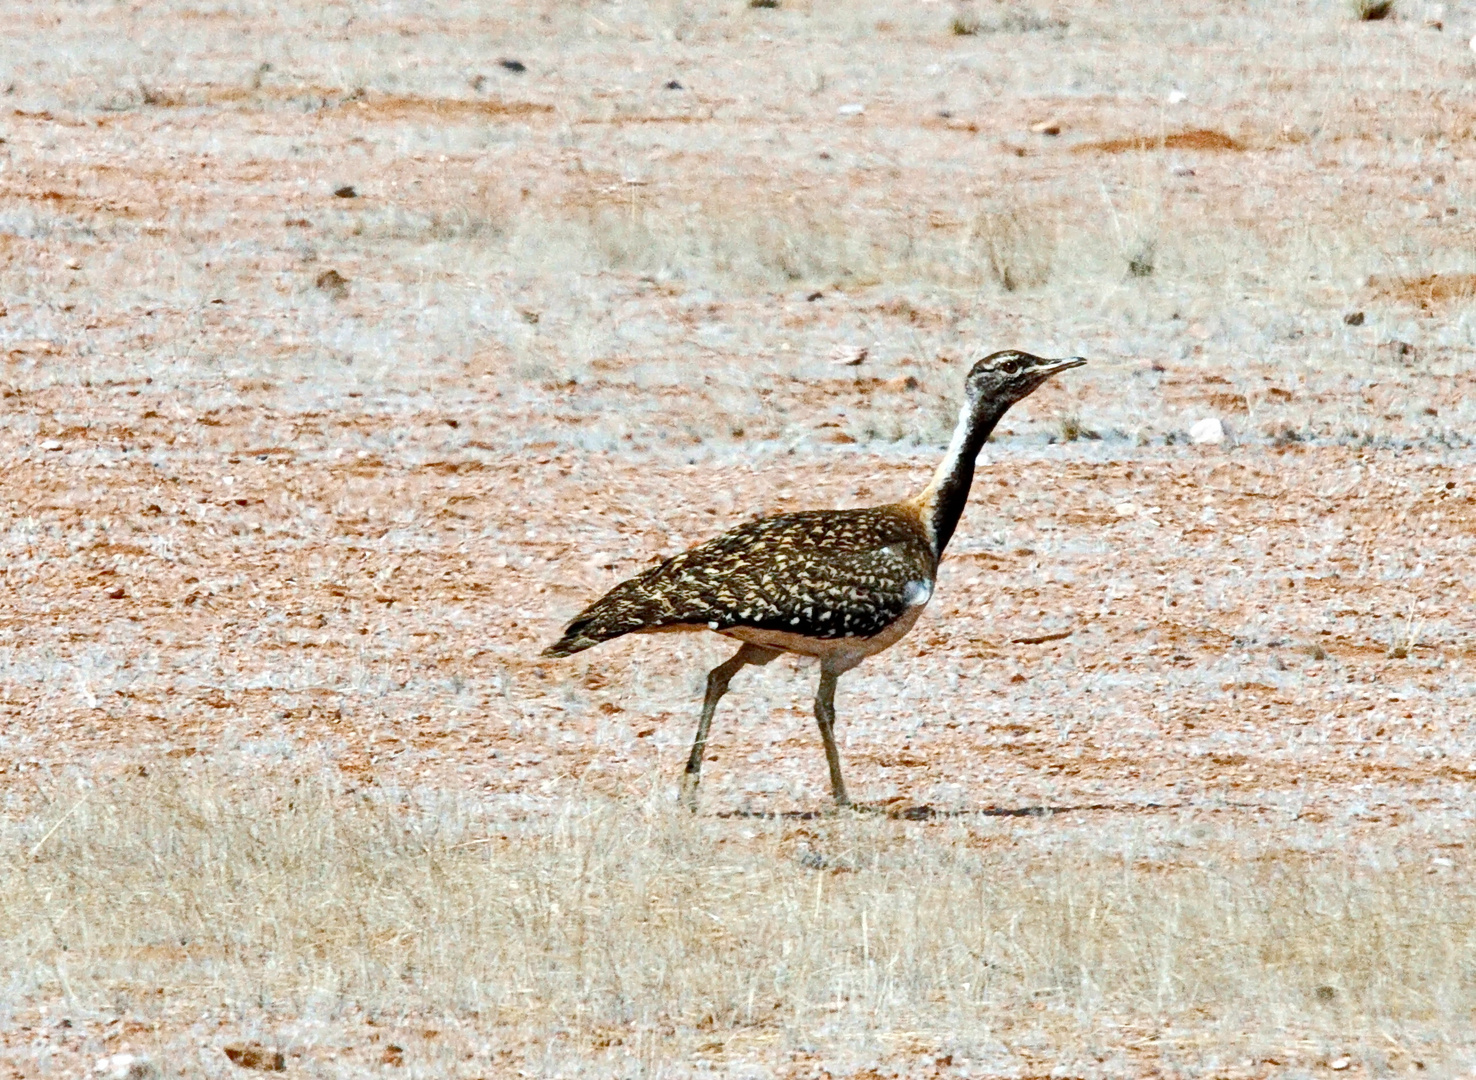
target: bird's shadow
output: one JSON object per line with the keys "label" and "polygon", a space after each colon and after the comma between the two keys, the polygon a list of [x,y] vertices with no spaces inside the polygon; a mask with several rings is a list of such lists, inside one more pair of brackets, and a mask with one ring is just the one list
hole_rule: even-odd
{"label": "bird's shadow", "polygon": [[[945,810],[926,805],[905,806],[866,804],[854,804],[846,809],[853,813],[874,815],[902,821],[924,821],[978,817],[1022,818],[1044,818],[1060,814],[1084,812],[1137,812],[1188,809],[1188,804],[1137,804],[1097,803],[1059,806],[987,807]],[[733,810],[718,812],[712,816],[722,819],[791,820],[814,820],[834,816],[844,811],[839,809],[783,811]]]}

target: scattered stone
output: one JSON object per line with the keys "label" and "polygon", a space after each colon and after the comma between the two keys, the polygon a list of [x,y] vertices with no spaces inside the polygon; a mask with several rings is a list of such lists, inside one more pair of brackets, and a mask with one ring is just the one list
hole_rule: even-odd
{"label": "scattered stone", "polygon": [[329,294],[335,299],[343,299],[347,294],[347,288],[349,280],[334,269],[330,268],[319,273],[315,279],[315,287],[324,292]]}
{"label": "scattered stone", "polygon": [[1351,1065],[1351,1059],[1347,1056],[1341,1056],[1329,1062],[1329,1068],[1335,1071],[1342,1071],[1348,1069]]}
{"label": "scattered stone", "polygon": [[1363,311],[1349,312],[1343,316],[1343,324],[1356,327],[1364,325],[1365,315]]}
{"label": "scattered stone", "polygon": [[865,113],[865,108],[864,104],[858,103],[848,103],[839,107],[837,111],[839,115],[846,116],[857,116]]}
{"label": "scattered stone", "polygon": [[1324,661],[1329,659],[1329,655],[1323,647],[1317,643],[1313,643],[1302,647],[1300,651],[1315,661]]}
{"label": "scattered stone", "polygon": [[676,79],[668,80],[664,85],[664,89],[668,90],[677,91],[685,89],[683,85]]}
{"label": "scattered stone", "polygon": [[257,1042],[227,1045],[223,1049],[225,1056],[234,1064],[242,1068],[263,1071],[284,1071],[286,1067],[285,1055],[279,1050],[270,1049]]}
{"label": "scattered stone", "polygon": [[1192,177],[1196,175],[1195,170],[1189,166],[1183,165],[1177,165],[1172,170],[1172,174],[1177,177]]}
{"label": "scattered stone", "polygon": [[79,259],[68,259],[65,265],[67,269],[75,271],[80,270],[82,265]]}
{"label": "scattered stone", "polygon": [[1032,133],[1049,136],[1059,136],[1062,130],[1062,126],[1058,121],[1052,120],[1044,120],[1031,125],[1030,130]]}
{"label": "scattered stone", "polygon": [[63,449],[63,445],[61,441],[54,439],[44,440],[40,445],[41,449],[47,451],[59,451]]}
{"label": "scattered stone", "polygon": [[869,346],[860,346],[840,345],[833,350],[829,362],[838,366],[858,366],[865,362],[869,355]]}
{"label": "scattered stone", "polygon": [[380,1059],[383,1064],[394,1067],[400,1067],[404,1065],[404,1052],[402,1047],[394,1044],[386,1046]]}
{"label": "scattered stone", "polygon": [[1188,95],[1181,90],[1176,89],[1167,95],[1167,100],[1168,104],[1173,105],[1181,104],[1187,100]]}
{"label": "scattered stone", "polygon": [[1138,508],[1133,502],[1124,502],[1118,504],[1114,507],[1114,511],[1118,517],[1126,518],[1135,516],[1138,512]]}
{"label": "scattered stone", "polygon": [[1319,1002],[1331,1002],[1336,998],[1337,992],[1335,988],[1329,985],[1320,985],[1314,989],[1314,995]]}
{"label": "scattered stone", "polygon": [[105,593],[107,598],[116,600],[127,598],[126,590],[121,585]]}
{"label": "scattered stone", "polygon": [[344,185],[335,189],[333,193],[335,197],[349,199],[359,197],[355,187],[351,185]]}
{"label": "scattered stone", "polygon": [[1223,443],[1225,436],[1224,427],[1218,418],[1208,417],[1200,420],[1191,426],[1188,433],[1191,442],[1195,444],[1209,445]]}
{"label": "scattered stone", "polygon": [[[812,302],[817,301],[823,298],[824,294],[820,291],[816,291],[806,295],[806,302]],[[3,310],[0,310],[0,315],[3,315]]]}
{"label": "scattered stone", "polygon": [[1418,358],[1419,350],[1411,344],[1397,339],[1381,343],[1377,346],[1376,350],[1381,357],[1401,363],[1412,363]]}
{"label": "scattered stone", "polygon": [[130,1053],[124,1052],[100,1058],[94,1065],[94,1072],[107,1080],[156,1080],[160,1075],[159,1069],[146,1059]]}
{"label": "scattered stone", "polygon": [[508,71],[517,74],[525,73],[527,69],[525,64],[517,59],[507,58],[503,58],[498,61],[499,66]]}

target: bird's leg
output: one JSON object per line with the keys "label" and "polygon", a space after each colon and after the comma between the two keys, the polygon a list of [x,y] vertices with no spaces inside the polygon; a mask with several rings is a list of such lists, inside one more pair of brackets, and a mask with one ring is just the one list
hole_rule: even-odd
{"label": "bird's leg", "polygon": [[840,807],[850,806],[841,772],[840,759],[834,736],[834,697],[839,673],[829,670],[822,666],[815,702],[815,713],[823,740],[835,802]]}
{"label": "bird's leg", "polygon": [[696,811],[696,793],[710,725],[718,703],[727,691],[731,678],[743,667],[750,664],[762,667],[779,655],[778,651],[745,643],[729,660],[712,669],[708,675],[704,704],[684,776],[682,797],[689,810]]}

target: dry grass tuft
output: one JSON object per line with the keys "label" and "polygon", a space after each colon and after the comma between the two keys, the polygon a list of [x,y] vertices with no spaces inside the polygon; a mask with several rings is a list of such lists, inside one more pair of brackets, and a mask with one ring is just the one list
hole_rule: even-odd
{"label": "dry grass tuft", "polygon": [[1352,862],[1341,852],[1241,851],[1205,840],[1156,852],[1125,830],[1058,832],[1049,849],[1028,853],[990,842],[1014,827],[987,819],[912,823],[852,815],[811,822],[695,819],[656,797],[574,799],[549,818],[489,812],[471,800],[447,795],[392,796],[322,773],[225,774],[207,764],[117,778],[7,820],[0,905],[11,997],[67,995],[96,1004],[171,986],[171,997],[265,1003],[311,1012],[317,1005],[470,1014],[529,1035],[563,1031],[582,1041],[612,1027],[666,1024],[677,1041],[745,1028],[830,1034],[983,1028],[1034,1001],[1070,1028],[1106,1016],[1221,1025],[1225,1034],[1293,1026],[1351,1034],[1451,1024],[1476,1005],[1476,885],[1400,863],[1391,849]]}
{"label": "dry grass tuft", "polygon": [[984,211],[976,221],[973,236],[991,276],[1007,293],[1038,287],[1045,284],[1050,278],[1056,245],[1054,226],[1046,223],[1042,216],[1025,210],[1012,208],[1000,211]]}
{"label": "dry grass tuft", "polygon": [[1157,137],[1139,136],[1099,141],[1082,144],[1074,148],[1075,152],[1082,153],[1093,152],[1113,154],[1164,149],[1191,151],[1243,151],[1247,148],[1243,143],[1221,132],[1210,129],[1194,129]]}

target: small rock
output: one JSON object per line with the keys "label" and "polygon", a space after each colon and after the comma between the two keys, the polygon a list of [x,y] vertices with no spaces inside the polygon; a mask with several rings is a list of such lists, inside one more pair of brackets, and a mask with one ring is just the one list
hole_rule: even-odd
{"label": "small rock", "polygon": [[1224,441],[1225,433],[1223,426],[1219,419],[1212,417],[1207,417],[1197,422],[1191,426],[1188,433],[1191,442],[1197,444],[1218,444]]}
{"label": "small rock", "polygon": [[333,193],[335,197],[349,199],[358,197],[356,189],[353,185],[344,185],[335,189]]}
{"label": "small rock", "polygon": [[1031,125],[1030,130],[1032,133],[1050,136],[1056,136],[1060,134],[1062,130],[1062,126],[1058,121],[1052,120],[1044,120]]}
{"label": "small rock", "polygon": [[82,265],[79,259],[68,259],[65,265],[67,269],[75,271],[80,270]]}
{"label": "small rock", "polygon": [[94,1066],[94,1072],[109,1080],[155,1080],[160,1074],[156,1066],[147,1060],[130,1053],[119,1053],[99,1059]]}
{"label": "small rock", "polygon": [[1419,350],[1411,344],[1400,340],[1392,340],[1378,344],[1376,352],[1384,358],[1403,363],[1412,363],[1418,356]]}
{"label": "small rock", "polygon": [[830,357],[830,363],[839,366],[858,366],[865,362],[869,354],[869,346],[860,346],[840,345],[833,350]]}
{"label": "small rock", "polygon": [[63,449],[63,445],[59,440],[53,439],[43,441],[40,445],[42,450],[51,451],[58,451]]}
{"label": "small rock", "polygon": [[1351,1065],[1351,1059],[1346,1056],[1341,1056],[1329,1062],[1329,1068],[1335,1071],[1342,1071],[1348,1069]]}
{"label": "small rock", "polygon": [[315,287],[322,291],[328,293],[336,299],[341,299],[346,296],[349,280],[334,269],[330,268],[319,273],[315,279]]}
{"label": "small rock", "polygon": [[668,81],[664,85],[664,89],[675,91],[683,90],[684,86],[678,80],[673,79]]}
{"label": "small rock", "polygon": [[1120,517],[1126,518],[1134,516],[1138,513],[1138,509],[1136,505],[1130,502],[1118,503],[1114,508],[1114,512]]}
{"label": "small rock", "polygon": [[264,1071],[284,1071],[286,1066],[285,1056],[281,1051],[269,1049],[257,1042],[240,1044],[231,1044],[223,1048],[224,1055],[234,1064],[242,1068]]}
{"label": "small rock", "polygon": [[1173,105],[1181,104],[1187,100],[1188,94],[1180,90],[1173,90],[1167,96],[1167,100],[1168,104]]}
{"label": "small rock", "polygon": [[849,103],[839,107],[837,111],[839,115],[846,116],[857,116],[865,113],[865,108],[864,104],[858,103]]}
{"label": "small rock", "polygon": [[112,599],[123,599],[127,596],[126,591],[122,586],[118,586],[106,593],[107,598]]}
{"label": "small rock", "polygon": [[402,1047],[394,1044],[389,1044],[385,1049],[381,1057],[381,1063],[394,1067],[399,1067],[404,1065],[404,1052]]}
{"label": "small rock", "polygon": [[1196,175],[1194,168],[1183,165],[1177,165],[1172,170],[1172,174],[1177,177],[1192,177]]}
{"label": "small rock", "polygon": [[525,64],[517,59],[507,58],[502,58],[498,62],[503,69],[516,74],[524,73],[527,69]]}
{"label": "small rock", "polygon": [[1365,319],[1365,313],[1361,311],[1347,313],[1343,317],[1343,324],[1350,326],[1363,326]]}

